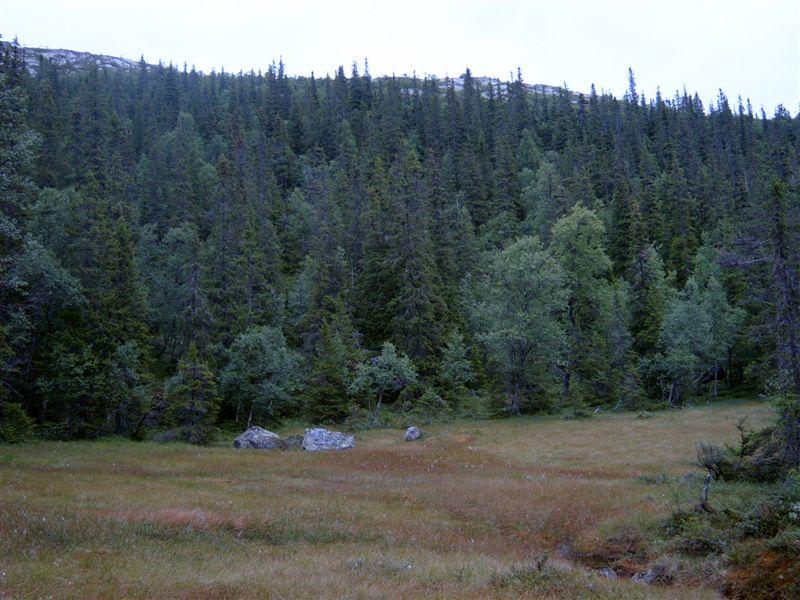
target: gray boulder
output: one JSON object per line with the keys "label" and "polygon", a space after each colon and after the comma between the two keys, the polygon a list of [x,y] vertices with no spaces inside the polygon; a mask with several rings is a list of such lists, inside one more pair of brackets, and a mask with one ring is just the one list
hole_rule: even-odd
{"label": "gray boulder", "polygon": [[354,436],[321,428],[314,428],[312,429],[307,429],[303,438],[302,447],[307,451],[314,451],[335,450],[354,448]]}
{"label": "gray boulder", "polygon": [[597,570],[598,574],[602,577],[613,580],[618,579],[616,572],[611,569],[612,568],[604,567]]}
{"label": "gray boulder", "polygon": [[664,566],[659,564],[656,564],[644,571],[637,573],[631,578],[633,582],[650,585],[658,583],[669,583],[670,578]]}
{"label": "gray boulder", "polygon": [[420,439],[422,435],[421,431],[415,426],[411,426],[406,430],[405,437],[405,441],[412,441]]}
{"label": "gray boulder", "polygon": [[235,448],[272,449],[279,449],[283,445],[280,437],[274,433],[257,426],[252,426],[234,440],[233,444]]}

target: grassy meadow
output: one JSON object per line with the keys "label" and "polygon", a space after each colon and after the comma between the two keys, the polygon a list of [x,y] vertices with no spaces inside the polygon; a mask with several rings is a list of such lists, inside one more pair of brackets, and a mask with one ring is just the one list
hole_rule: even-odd
{"label": "grassy meadow", "polygon": [[[700,492],[701,473],[693,464],[698,441],[736,441],[736,420],[745,415],[751,428],[770,420],[771,408],[754,402],[737,402],[653,414],[647,419],[624,413],[570,421],[549,417],[443,424],[428,428],[424,440],[408,444],[399,429],[359,432],[355,450],[328,453],[241,451],[225,446],[202,448],[179,444],[138,443],[114,439],[96,442],[44,442],[0,447],[0,598],[280,598],[489,597],[714,598],[713,577],[686,577],[667,587],[604,579],[595,569],[613,564],[619,572],[642,570],[657,550],[643,541],[659,519]],[[712,485],[711,494],[744,492],[730,487],[718,492]]]}

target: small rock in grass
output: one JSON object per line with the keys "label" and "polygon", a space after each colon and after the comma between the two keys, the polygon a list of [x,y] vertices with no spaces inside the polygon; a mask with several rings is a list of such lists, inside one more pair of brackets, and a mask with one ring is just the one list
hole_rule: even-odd
{"label": "small rock in grass", "polygon": [[556,550],[559,556],[563,558],[573,558],[573,550],[570,545],[564,543],[560,543],[562,544],[557,545]]}
{"label": "small rock in grass", "polygon": [[422,433],[418,428],[414,426],[410,426],[406,431],[405,436],[405,441],[412,441],[422,438]]}
{"label": "small rock in grass", "polygon": [[645,571],[637,573],[632,577],[632,581],[638,583],[643,583],[649,585],[660,582],[664,583],[667,578],[665,568],[661,565],[656,564]]}
{"label": "small rock in grass", "polygon": [[597,570],[598,574],[603,577],[614,580],[618,578],[617,574],[610,568],[604,567]]}

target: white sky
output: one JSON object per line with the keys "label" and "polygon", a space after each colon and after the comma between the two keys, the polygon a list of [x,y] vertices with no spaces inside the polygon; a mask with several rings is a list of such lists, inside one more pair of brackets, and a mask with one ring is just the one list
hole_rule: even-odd
{"label": "white sky", "polygon": [[568,1],[410,0],[378,2],[344,0],[277,2],[106,0],[0,0],[0,33],[7,41],[17,36],[23,45],[82,50],[137,59],[143,54],[147,61],[194,65],[204,71],[224,67],[226,71],[257,70],[282,55],[290,74],[333,73],[340,63],[346,67],[367,57],[372,75],[412,73],[458,76],[468,65],[475,74],[506,78],[520,66],[525,80],[531,83],[567,84],[576,91],[588,91],[590,83],[620,95],[627,85],[627,66],[633,67],[641,90],[652,98],[658,85],[667,97],[685,86],[708,103],[721,87],[734,103],[739,94],[770,112],[781,102],[795,114],[800,110],[800,0],[742,1]]}

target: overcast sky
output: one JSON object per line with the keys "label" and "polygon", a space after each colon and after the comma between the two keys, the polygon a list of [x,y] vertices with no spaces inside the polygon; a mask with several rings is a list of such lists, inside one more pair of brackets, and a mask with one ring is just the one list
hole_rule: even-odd
{"label": "overcast sky", "polygon": [[80,50],[133,58],[193,65],[206,72],[214,68],[234,71],[264,68],[271,60],[282,56],[290,74],[332,73],[339,64],[361,63],[367,57],[372,75],[412,73],[458,76],[468,65],[475,74],[506,78],[520,66],[528,83],[567,84],[576,91],[588,91],[590,84],[621,95],[627,83],[627,67],[632,66],[642,91],[651,97],[658,86],[668,97],[685,86],[690,92],[698,91],[706,103],[715,98],[720,87],[734,101],[739,94],[771,112],[780,102],[796,114],[800,108],[800,0],[778,0],[755,2],[678,1],[640,2],[438,0],[383,2],[341,0],[276,2],[173,1],[0,0],[0,32],[5,40],[17,36],[23,45]]}

